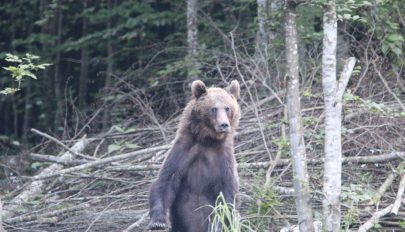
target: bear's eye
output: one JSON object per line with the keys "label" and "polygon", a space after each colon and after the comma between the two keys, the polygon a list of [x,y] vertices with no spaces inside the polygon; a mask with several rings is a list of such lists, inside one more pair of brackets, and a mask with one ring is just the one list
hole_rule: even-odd
{"label": "bear's eye", "polygon": [[217,108],[215,107],[214,107],[210,109],[211,113],[215,114],[217,112]]}
{"label": "bear's eye", "polygon": [[230,108],[229,107],[225,107],[225,111],[228,112],[230,111]]}

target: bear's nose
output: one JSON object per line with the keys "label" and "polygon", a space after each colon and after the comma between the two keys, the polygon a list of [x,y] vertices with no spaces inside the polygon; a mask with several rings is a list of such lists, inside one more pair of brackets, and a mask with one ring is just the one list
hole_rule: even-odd
{"label": "bear's nose", "polygon": [[220,128],[223,129],[227,129],[229,126],[229,124],[227,123],[222,123],[221,125],[220,123]]}

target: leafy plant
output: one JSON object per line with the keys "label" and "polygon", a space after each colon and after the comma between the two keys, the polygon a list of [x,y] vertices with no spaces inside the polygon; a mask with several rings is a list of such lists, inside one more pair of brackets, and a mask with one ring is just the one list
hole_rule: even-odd
{"label": "leafy plant", "polygon": [[245,230],[251,231],[247,221],[242,219],[239,213],[235,208],[235,204],[228,204],[225,199],[222,193],[220,193],[216,201],[215,206],[210,206],[213,210],[211,215],[210,220],[209,232],[216,232],[220,231],[229,232],[239,232],[243,229],[247,229]]}
{"label": "leafy plant", "polygon": [[251,226],[255,231],[267,231],[271,228],[273,221],[271,216],[275,214],[277,209],[281,204],[279,198],[279,196],[271,182],[263,187],[263,180],[264,172],[260,172],[258,173],[252,173],[254,176],[254,180],[249,182],[250,184],[246,186],[247,190],[247,195],[250,197],[244,201],[247,205],[248,210],[247,212]]}
{"label": "leafy plant", "polygon": [[349,92],[348,92],[344,94],[343,99],[344,102],[352,102],[355,104],[371,113],[378,114],[385,116],[396,117],[401,117],[399,118],[405,117],[405,112],[401,111],[402,112],[399,112],[392,110],[384,105],[385,104],[375,102],[370,100],[366,100]]}
{"label": "leafy plant", "polygon": [[37,60],[41,57],[27,53],[24,57],[21,58],[15,55],[8,53],[6,55],[5,61],[15,63],[18,65],[11,65],[7,67],[2,67],[10,73],[12,78],[18,83],[16,87],[8,87],[1,91],[0,92],[2,94],[11,94],[16,92],[20,90],[21,83],[24,78],[29,77],[33,79],[37,79],[36,75],[32,72],[34,71],[42,69],[42,70],[51,64],[42,63],[44,64],[35,64],[33,60]]}

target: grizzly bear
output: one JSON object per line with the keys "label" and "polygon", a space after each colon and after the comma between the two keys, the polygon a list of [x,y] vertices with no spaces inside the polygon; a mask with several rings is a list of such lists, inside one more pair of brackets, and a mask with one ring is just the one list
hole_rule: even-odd
{"label": "grizzly bear", "polygon": [[[235,80],[225,89],[212,87],[208,89],[202,81],[196,80],[191,84],[192,98],[183,112],[173,145],[170,149],[156,180],[152,185],[149,196],[150,210],[150,217],[149,230],[159,230],[170,228],[174,232],[208,232],[209,218],[216,200],[219,194],[222,193],[226,202],[233,204],[237,198],[239,183],[234,154],[234,135],[239,123],[240,109],[237,100],[240,94],[239,83]],[[170,224],[167,222],[170,217]]]}

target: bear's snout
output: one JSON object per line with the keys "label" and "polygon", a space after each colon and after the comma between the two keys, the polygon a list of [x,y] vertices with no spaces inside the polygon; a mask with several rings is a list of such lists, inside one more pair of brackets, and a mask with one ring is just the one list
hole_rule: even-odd
{"label": "bear's snout", "polygon": [[224,123],[219,123],[216,128],[216,132],[219,133],[226,133],[230,132],[230,126],[228,122],[222,122]]}

